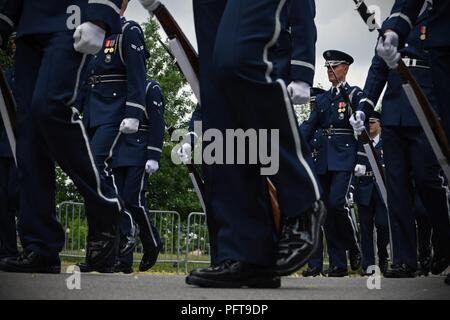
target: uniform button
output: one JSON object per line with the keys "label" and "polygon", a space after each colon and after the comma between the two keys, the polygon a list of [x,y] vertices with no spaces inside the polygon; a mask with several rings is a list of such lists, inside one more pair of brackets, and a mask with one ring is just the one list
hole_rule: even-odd
{"label": "uniform button", "polygon": [[333,125],[330,125],[330,128],[333,128]]}
{"label": "uniform button", "polygon": [[140,141],[140,139],[137,139],[138,144]]}
{"label": "uniform button", "polygon": [[93,84],[92,83],[91,88],[94,88],[96,86]]}
{"label": "uniform button", "polygon": [[328,139],[331,139],[331,136],[328,136]]}
{"label": "uniform button", "polygon": [[114,97],[117,96],[117,93],[114,92],[113,95]]}
{"label": "uniform button", "polygon": [[346,144],[347,147],[349,147],[349,144]]}

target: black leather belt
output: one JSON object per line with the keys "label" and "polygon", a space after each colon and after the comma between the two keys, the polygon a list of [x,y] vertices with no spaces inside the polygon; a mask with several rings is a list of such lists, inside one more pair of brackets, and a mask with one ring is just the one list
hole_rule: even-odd
{"label": "black leather belt", "polygon": [[128,81],[127,80],[127,76],[118,74],[116,75],[93,75],[89,77],[87,83],[90,85],[94,85],[102,83],[122,82]]}
{"label": "black leather belt", "polygon": [[412,67],[425,68],[429,69],[430,67],[428,63],[426,61],[417,59],[404,58],[402,59],[407,67]]}
{"label": "black leather belt", "polygon": [[323,136],[342,135],[354,135],[354,131],[352,129],[338,128],[325,128],[327,129],[322,129],[322,134]]}

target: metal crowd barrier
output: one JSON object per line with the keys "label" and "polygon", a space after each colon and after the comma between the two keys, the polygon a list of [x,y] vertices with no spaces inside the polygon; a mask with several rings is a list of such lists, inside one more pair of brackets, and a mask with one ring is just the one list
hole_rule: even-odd
{"label": "metal crowd barrier", "polygon": [[185,243],[185,272],[188,273],[188,267],[189,263],[196,264],[210,264],[210,255],[209,238],[207,226],[206,221],[206,215],[203,213],[197,212],[193,212],[188,215],[186,234]]}
{"label": "metal crowd barrier", "polygon": [[[63,202],[58,205],[58,219],[64,229],[66,238],[65,244],[61,255],[62,257],[81,258],[85,256],[88,229],[85,215],[84,204],[75,202]],[[154,224],[160,235],[163,243],[163,247],[158,258],[157,263],[173,263],[173,266],[179,271],[181,260],[181,240],[182,236],[181,227],[181,219],[178,212],[172,211],[150,210],[150,218]],[[135,262],[139,262],[143,252],[142,245],[138,244],[135,251]]]}

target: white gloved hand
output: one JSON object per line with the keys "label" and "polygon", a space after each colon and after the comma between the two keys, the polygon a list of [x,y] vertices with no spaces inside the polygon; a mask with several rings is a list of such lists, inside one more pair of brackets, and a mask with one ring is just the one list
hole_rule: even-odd
{"label": "white gloved hand", "polygon": [[300,81],[293,81],[288,85],[287,90],[292,100],[293,104],[299,105],[300,104],[305,104],[309,102],[310,100],[310,85],[307,83]]}
{"label": "white gloved hand", "polygon": [[190,143],[185,143],[178,149],[177,153],[181,161],[185,164],[187,164],[191,162],[191,154],[192,148]]}
{"label": "white gloved hand", "polygon": [[95,54],[99,52],[103,46],[103,44],[105,37],[105,30],[102,28],[91,22],[85,22],[76,28],[73,36],[74,40],[74,49],[78,52],[85,54]]}
{"label": "white gloved hand", "polygon": [[350,192],[348,193],[347,202],[348,206],[350,206],[350,207],[354,205],[354,196],[352,192]]}
{"label": "white gloved hand", "polygon": [[351,116],[349,120],[350,125],[352,126],[354,130],[358,135],[362,133],[365,129],[364,120],[365,122],[365,113],[361,111],[356,111],[355,114],[355,116]]}
{"label": "white gloved hand", "polygon": [[146,172],[150,175],[151,175],[158,171],[159,167],[159,163],[157,161],[153,160],[148,160],[146,163],[145,168]]}
{"label": "white gloved hand", "polygon": [[139,1],[144,8],[150,12],[154,11],[158,6],[159,6],[160,2],[156,0],[139,0]]}
{"label": "white gloved hand", "polygon": [[357,164],[354,169],[354,172],[355,176],[360,177],[364,175],[365,175],[366,171],[366,167],[365,165]]}
{"label": "white gloved hand", "polygon": [[385,32],[385,39],[381,38],[379,39],[376,50],[378,54],[386,63],[391,69],[395,69],[398,67],[398,63],[401,58],[401,56],[398,50],[399,39],[398,34],[392,31]]}
{"label": "white gloved hand", "polygon": [[119,130],[121,133],[128,134],[136,133],[138,131],[139,127],[139,120],[134,118],[126,118],[121,122]]}

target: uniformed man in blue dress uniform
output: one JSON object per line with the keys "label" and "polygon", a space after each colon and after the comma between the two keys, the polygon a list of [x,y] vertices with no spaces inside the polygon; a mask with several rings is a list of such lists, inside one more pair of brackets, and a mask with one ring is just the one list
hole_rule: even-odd
{"label": "uniformed man in blue dress uniform", "polygon": [[423,36],[423,46],[429,53],[427,60],[429,64],[431,72],[431,81],[436,101],[435,103],[439,113],[440,118],[448,139],[450,141],[450,118],[449,97],[447,93],[448,85],[450,81],[450,38],[448,34],[450,31],[450,2],[445,0],[396,0],[392,9],[390,17],[383,25],[383,30],[385,34],[385,39],[380,39],[378,47],[378,51],[380,55],[387,63],[391,67],[395,67],[398,61],[402,56],[398,54],[398,49],[402,48],[405,42],[409,42],[408,37],[414,30],[423,7],[428,5],[432,5],[426,30]]}
{"label": "uniformed man in blue dress uniform", "polygon": [[[385,273],[385,277],[415,277],[417,267],[417,252],[416,229],[413,209],[414,203],[414,189],[418,192],[425,208],[431,215],[433,230],[433,243],[434,253],[431,265],[431,271],[434,275],[444,271],[450,263],[450,223],[448,214],[449,210],[447,194],[440,168],[431,147],[405,94],[402,89],[402,81],[396,72],[392,70],[378,54],[374,56],[364,89],[368,96],[366,100],[362,101],[362,109],[368,110],[375,106],[386,84],[387,88],[383,99],[382,118],[382,132],[389,216],[391,218],[393,258],[393,266]],[[400,51],[401,56],[407,66],[416,79],[435,110],[439,112],[435,91],[436,85],[433,80],[429,53],[425,50],[427,37],[431,35],[426,31],[431,29],[428,24],[430,11],[428,6],[424,5],[420,16],[406,40],[407,44]],[[355,131],[361,130],[360,124],[354,124]],[[399,24],[406,26],[403,18],[399,18]],[[385,24],[392,24],[391,18]]]}
{"label": "uniformed man in blue dress uniform", "polygon": [[[327,276],[344,276],[348,275],[346,250],[349,251],[350,262],[352,270],[357,270],[360,266],[361,259],[357,231],[349,209],[346,204],[347,193],[351,182],[353,170],[356,163],[357,145],[353,130],[349,122],[353,112],[341,93],[339,86],[342,82],[353,106],[357,106],[364,95],[360,88],[351,86],[345,81],[349,67],[354,61],[351,56],[343,52],[335,50],[330,50],[324,52],[329,79],[332,84],[332,88],[324,94],[317,96],[316,109],[312,111],[308,120],[302,123],[301,129],[306,139],[310,141],[315,131],[320,128],[322,132],[320,148],[315,168],[324,191],[324,199],[327,207],[328,215],[324,228],[327,241],[330,260],[330,267]],[[309,262],[310,269],[314,268],[316,273],[322,269],[322,253],[319,249]]]}
{"label": "uniformed man in blue dress uniform", "polygon": [[122,0],[101,1],[75,0],[36,1],[32,0],[6,0],[0,11],[0,39],[8,39],[13,29],[17,29],[16,74],[17,123],[17,159],[21,174],[19,179],[21,203],[20,211],[19,232],[24,252],[17,258],[1,260],[0,269],[15,272],[60,272],[59,253],[64,246],[65,234],[56,217],[55,190],[55,160],[74,182],[83,196],[90,213],[87,217],[89,227],[86,261],[95,268],[102,266],[114,253],[117,246],[118,228],[121,206],[115,191],[103,182],[95,165],[85,129],[74,108],[81,75],[87,54],[95,54],[101,49],[106,33],[119,33],[121,29],[119,14]]}
{"label": "uniformed man in blue dress uniform", "polygon": [[[164,99],[160,85],[154,81],[148,81],[146,88],[146,112],[148,116],[140,123],[139,130],[135,133],[121,136],[114,150],[112,167],[119,193],[124,202],[125,208],[131,213],[134,220],[138,223],[140,231],[140,237],[144,252],[138,271],[147,271],[155,264],[162,244],[158,233],[151,220],[146,203],[146,194],[149,177],[159,169],[159,163],[162,151],[165,124],[164,119]],[[133,254],[131,252],[121,257],[115,267],[116,272],[132,273]],[[121,230],[124,235],[129,234],[132,227],[130,220],[123,216]]]}
{"label": "uniformed man in blue dress uniform", "polygon": [[[377,187],[374,175],[367,156],[362,145],[359,145],[357,163],[354,170],[354,177],[351,187],[352,197],[358,206],[361,234],[362,268],[362,274],[367,274],[367,268],[375,264],[375,255],[373,235],[374,235],[374,226],[376,229],[376,234],[378,258],[378,265],[382,273],[385,273],[388,267],[388,254],[387,247],[389,243],[389,228],[387,210]],[[381,114],[375,111],[369,116],[369,135],[372,141],[379,160],[383,159],[382,141],[380,137],[381,132],[380,128]]]}
{"label": "uniformed man in blue dress uniform", "polygon": [[[118,141],[122,135],[133,134],[138,131],[139,125],[148,116],[145,106],[146,62],[148,52],[145,47],[144,36],[142,29],[136,22],[126,20],[123,16],[129,0],[125,0],[121,10],[122,33],[109,35],[105,40],[102,50],[91,58],[87,66],[84,92],[79,103],[83,112],[83,122],[87,130],[94,159],[100,173],[111,186],[118,190],[111,164],[114,150]],[[122,233],[120,248],[120,254],[129,254],[134,248],[137,243],[138,228],[133,220],[132,215],[125,207],[125,218],[129,219],[131,226],[130,233],[126,235]],[[115,262],[113,258],[103,272],[113,272]],[[85,271],[89,271],[89,268],[81,268]]]}
{"label": "uniformed man in blue dress uniform", "polygon": [[[253,0],[194,0],[194,15],[199,49],[201,97],[203,116],[203,129],[215,128],[224,133],[227,128],[280,129],[280,164],[278,174],[270,177],[277,188],[280,208],[285,218],[280,238],[277,244],[267,188],[260,174],[260,166],[215,164],[206,166],[205,182],[206,186],[206,210],[209,217],[217,223],[215,233],[217,244],[216,266],[192,271],[186,280],[188,284],[209,287],[280,287],[280,279],[273,274],[286,275],[299,269],[316,248],[318,241],[318,231],[325,212],[320,200],[320,190],[313,173],[306,161],[297,123],[289,97],[286,83],[274,77],[273,64],[268,57],[269,50],[275,45],[279,36],[280,15],[286,2],[285,0],[261,0],[257,6]],[[309,101],[309,89],[313,78],[305,74],[304,78],[293,83],[289,90],[297,101]],[[301,0],[301,5],[304,23],[314,24],[310,0]],[[150,11],[156,1],[140,0]],[[306,50],[313,50],[313,44],[304,42],[302,47]]]}
{"label": "uniformed man in blue dress uniform", "polygon": [[[19,206],[18,191],[18,183],[17,170],[4,125],[0,120],[0,259],[8,257],[13,257],[18,255],[17,247],[16,224],[15,216],[18,212]],[[13,65],[5,70],[5,76],[14,96],[15,88],[15,67]],[[11,38],[11,42],[12,56],[14,56],[15,50],[15,33]]]}

